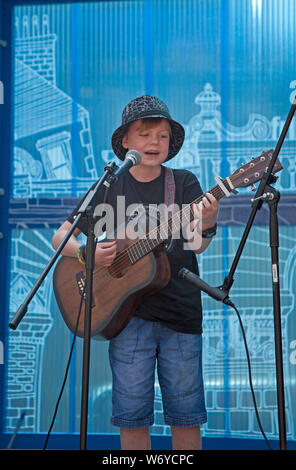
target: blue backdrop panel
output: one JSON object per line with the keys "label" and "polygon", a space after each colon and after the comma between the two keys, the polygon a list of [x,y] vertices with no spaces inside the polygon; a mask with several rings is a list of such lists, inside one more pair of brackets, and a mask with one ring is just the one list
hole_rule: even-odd
{"label": "blue backdrop panel", "polygon": [[[275,147],[295,93],[296,85],[296,54],[294,36],[295,2],[291,0],[202,0],[148,1],[109,1],[45,5],[20,6],[14,7],[14,69],[13,86],[14,144],[9,225],[11,229],[9,303],[7,318],[14,313],[33,285],[53,253],[50,242],[53,233],[75,206],[79,198],[100,175],[106,163],[113,157],[110,141],[113,130],[120,124],[122,109],[131,98],[147,93],[157,95],[167,103],[173,116],[185,126],[186,136],[182,150],[170,164],[176,168],[187,168],[197,175],[205,191],[216,185],[214,175],[226,176],[236,170],[241,164]],[[54,299],[51,272],[31,304],[27,315],[15,332],[10,332],[5,385],[5,432],[12,432],[22,412],[26,412],[22,427],[24,433],[43,433],[48,430],[66,367],[72,336],[62,319]],[[204,375],[208,421],[202,431],[204,436],[261,438],[253,407],[248,380],[247,363],[238,321],[233,312],[204,296]],[[278,438],[271,274],[267,206],[257,216],[237,271],[231,295],[242,316],[251,357],[255,392],[264,430],[269,438]],[[284,168],[276,184],[282,196],[279,209],[280,227],[280,270],[287,433],[289,439],[296,439],[295,377],[296,359],[295,283],[296,279],[295,218],[296,160],[295,156],[296,124],[293,120],[280,156]],[[251,194],[248,187],[221,203],[218,234],[208,250],[198,258],[202,277],[212,285],[221,284],[232,262],[251,208]],[[111,379],[108,361],[108,343],[92,342],[91,357],[89,431],[95,433],[118,432],[109,423],[111,408]],[[79,433],[82,350],[82,342],[78,338],[74,351],[69,376],[53,432]],[[155,420],[152,433],[166,435],[170,429],[163,423],[160,390],[156,377]]]}

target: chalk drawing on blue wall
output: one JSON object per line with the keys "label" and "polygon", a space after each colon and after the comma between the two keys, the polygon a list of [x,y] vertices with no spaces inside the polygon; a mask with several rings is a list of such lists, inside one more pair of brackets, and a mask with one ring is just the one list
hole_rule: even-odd
{"label": "chalk drawing on blue wall", "polygon": [[[55,45],[58,36],[49,32],[47,14],[40,19],[35,15],[30,19],[26,16],[16,19],[15,58],[15,100],[14,129],[15,163],[13,197],[54,197],[66,193],[71,194],[71,180],[79,171],[85,178],[97,179],[97,172],[93,152],[92,136],[89,115],[88,111],[59,88],[56,83],[56,68]],[[73,160],[73,151],[78,154],[83,162],[82,170],[77,168],[77,162]],[[21,154],[20,149],[32,156],[28,158],[23,163],[20,159]]]}
{"label": "chalk drawing on blue wall", "polygon": [[[183,146],[178,156],[178,168],[191,169],[199,178],[205,191],[213,186],[214,176],[220,175],[225,177],[232,173],[242,164],[259,155],[263,152],[275,147],[284,123],[280,116],[275,116],[270,119],[257,113],[251,114],[244,126],[238,127],[223,121],[220,109],[221,98],[210,83],[206,83],[203,90],[196,95],[195,102],[199,109],[197,113],[184,125],[186,136]],[[286,138],[285,145],[281,151],[280,158],[283,165],[288,171],[280,173],[277,183],[278,190],[282,192],[290,192],[296,190],[296,181],[295,177],[296,167],[295,142],[296,138],[296,120],[293,120]],[[221,175],[221,168],[225,159],[229,169],[226,175]],[[241,188],[239,192],[243,195],[250,190]]]}
{"label": "chalk drawing on blue wall", "polygon": [[[25,416],[22,425],[22,432],[39,432],[40,401],[41,391],[40,387],[43,367],[43,354],[46,338],[53,325],[52,315],[49,309],[51,294],[52,275],[49,275],[31,301],[26,314],[16,330],[9,335],[9,345],[7,391],[6,426],[8,431],[14,430],[21,415],[25,412]],[[30,241],[27,237],[28,230],[18,230],[12,234],[12,262],[10,278],[10,302],[9,309],[13,315],[22,304],[37,280],[52,250],[48,242],[39,231],[30,231]]]}
{"label": "chalk drawing on blue wall", "polygon": [[[55,44],[58,36],[49,33],[47,17],[34,17],[30,20],[26,16],[16,22],[15,99],[15,135],[14,158],[15,168],[13,194],[15,198],[39,198],[83,194],[98,176],[94,159],[89,112],[58,88],[56,82]],[[258,114],[251,114],[245,126],[239,127],[223,122],[220,109],[221,98],[210,83],[206,83],[195,99],[199,111],[185,124],[186,138],[177,162],[178,168],[187,168],[197,174],[205,190],[212,186],[213,176],[221,174],[223,159],[227,162],[230,172],[235,171],[240,164],[275,146],[283,123],[277,115],[270,119]],[[205,300],[204,376],[209,420],[202,432],[212,435],[230,433],[235,436],[262,437],[257,427],[246,376],[246,363],[237,320],[231,316],[226,345],[224,312],[217,306]],[[22,411],[26,410],[25,432],[38,432],[41,426],[39,409],[41,405],[40,377],[42,373],[42,356],[46,343],[46,337],[54,326],[50,310],[52,303],[51,280],[48,276],[48,283],[32,305],[30,313],[20,329],[11,335],[7,400],[7,430],[12,431]],[[256,255],[245,255],[246,263],[254,268],[244,267],[246,275],[255,279],[254,285],[247,285],[243,292],[236,288],[235,295],[245,322],[255,374],[254,383],[259,405],[264,414],[263,424],[268,436],[274,436],[277,431],[274,365],[271,290],[261,286],[261,273],[256,268]],[[22,297],[29,291],[51,253],[50,242],[43,237],[41,231],[36,230],[28,236],[23,230],[14,235],[11,271],[11,314],[20,305]],[[288,317],[295,311],[295,264],[294,237],[286,237],[281,256],[284,274],[281,278],[283,287],[283,341],[285,352],[288,339],[287,328]],[[281,153],[281,160],[288,171],[282,172],[276,186],[282,193],[296,190],[295,121],[288,134],[285,146]],[[216,275],[221,282],[220,252],[218,248],[204,254],[200,261],[201,275]],[[162,412],[159,386],[156,381],[156,415],[155,432],[165,434],[170,431],[161,420]],[[78,162],[72,157],[73,124],[78,124],[79,154],[83,163],[81,173],[75,166]],[[231,247],[227,260],[232,261],[239,238],[235,228],[230,227],[228,238]],[[257,255],[265,248],[265,242],[255,237],[251,242]],[[103,398],[111,400],[110,382],[99,386]],[[288,421],[288,437],[296,437],[291,415]],[[104,149],[100,155],[105,162],[114,156],[110,149]],[[287,408],[291,408],[290,388],[285,389]],[[222,238],[219,233],[214,244],[220,246]],[[73,174],[77,182],[74,194],[72,190]],[[268,232],[265,228],[260,228],[261,237]],[[36,237],[36,246],[27,240]],[[95,400],[101,400],[99,392]],[[262,366],[267,370],[262,374]]]}

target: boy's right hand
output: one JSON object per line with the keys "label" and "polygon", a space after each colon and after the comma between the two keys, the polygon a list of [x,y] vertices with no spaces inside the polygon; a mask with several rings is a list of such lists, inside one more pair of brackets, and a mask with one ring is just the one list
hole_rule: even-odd
{"label": "boy's right hand", "polygon": [[101,242],[97,243],[96,247],[95,256],[95,265],[101,265],[105,267],[106,267],[110,266],[115,258],[117,249],[117,242],[115,239],[114,241],[108,242]]}

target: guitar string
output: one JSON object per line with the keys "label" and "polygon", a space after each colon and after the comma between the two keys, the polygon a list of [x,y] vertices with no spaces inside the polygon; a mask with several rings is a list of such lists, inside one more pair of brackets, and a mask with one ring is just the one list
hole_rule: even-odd
{"label": "guitar string", "polygon": [[[190,208],[190,213],[194,216],[192,206],[194,203],[197,204],[201,201],[205,194],[202,194],[201,196],[186,206],[181,210],[173,214],[173,216],[167,221],[149,232],[147,237],[143,239],[138,240],[120,252],[113,262],[109,267],[100,266],[94,270],[96,274],[102,270],[103,277],[108,277],[110,274],[110,268],[115,276],[121,274],[121,270],[131,264],[130,261],[130,257],[127,251],[138,244],[144,243],[148,240],[157,240],[157,246],[168,239],[166,238],[158,240],[157,236],[161,231],[162,226],[166,226],[173,225],[173,219],[185,212],[186,209]],[[219,186],[216,186],[207,192],[211,193],[217,199],[219,199],[215,196],[221,196],[222,191]],[[140,260],[146,253],[140,256]]]}
{"label": "guitar string", "polygon": [[[199,203],[205,195],[203,194],[180,211],[176,213],[167,221],[154,229],[150,232],[146,238],[138,240],[121,251],[115,258],[113,262],[110,267],[98,266],[94,271],[94,275],[102,272],[103,276],[101,277],[108,277],[111,275],[110,271],[112,268],[112,273],[116,276],[121,274],[121,270],[131,264],[131,260],[128,251],[132,248],[137,246],[141,242],[151,239],[151,234],[154,234],[155,231],[160,232],[162,226],[169,226],[170,223],[173,224],[173,218],[182,213],[189,205],[190,213],[194,216],[191,206],[195,203]],[[220,196],[219,199],[225,195],[219,185],[217,185],[208,191],[208,192],[215,196]],[[248,165],[246,164],[231,175],[232,176],[228,178],[232,183],[235,182],[230,179],[238,176],[241,170]],[[157,242],[158,242],[157,246],[163,242],[168,238],[159,240],[156,238]],[[229,186],[225,178],[223,181],[223,185]],[[258,157],[252,161],[253,165],[259,157]],[[145,255],[141,255],[136,261],[137,261]],[[252,169],[254,172],[254,165]],[[252,185],[252,182],[248,183]]]}
{"label": "guitar string", "polygon": [[[120,275],[122,269],[130,265],[130,259],[129,255],[127,251],[132,247],[135,247],[135,245],[143,243],[149,239],[153,239],[157,241],[157,245],[158,245],[165,241],[167,238],[163,239],[151,238],[151,234],[158,234],[161,230],[161,225],[169,225],[173,218],[182,213],[185,208],[180,211],[175,213],[172,218],[168,221],[152,230],[148,235],[150,237],[143,239],[138,240],[134,243],[128,247],[123,250],[122,251],[114,261],[111,266],[108,267],[106,273],[106,267],[100,266],[96,271],[101,271],[105,274],[104,278],[108,276],[108,274]],[[190,208],[191,213],[193,216],[192,204],[200,202],[204,195],[201,195],[200,197],[186,206],[186,208]],[[221,191],[219,187],[216,187],[209,191],[214,195],[221,196]],[[143,254],[138,259],[142,258],[146,253]],[[113,271],[110,274],[110,268]]]}
{"label": "guitar string", "polygon": [[[112,268],[113,273],[120,275],[120,270],[127,266],[130,262],[130,258],[127,252],[130,248],[135,247],[141,243],[141,239],[133,243],[123,250],[115,259],[109,269]],[[173,226],[173,218],[175,218],[183,212],[185,212],[186,208],[190,207],[190,213],[194,216],[191,206],[195,203],[197,204],[201,201],[205,194],[202,194],[201,196],[189,204],[184,208],[180,211],[175,213],[169,220],[154,229],[148,234],[148,239],[147,237],[143,239],[142,243],[150,239],[152,234],[156,234],[160,232],[163,226],[169,226],[170,222]],[[222,181],[225,186],[230,190],[228,179],[233,184],[235,179],[239,176],[241,177],[241,169],[244,172],[248,164],[246,164],[239,169],[230,176]],[[223,191],[218,184],[216,186],[209,190],[208,192],[215,196],[217,200],[225,195]],[[258,157],[251,162],[253,164],[252,171],[255,171],[254,163],[262,157]],[[154,237],[152,239],[156,239],[158,243],[157,246],[167,239],[167,238],[159,240]],[[146,253],[143,254],[136,261],[142,258]],[[106,268],[101,267],[106,274]],[[253,184],[249,180],[248,185]],[[248,177],[245,173],[244,178]],[[128,261],[127,265],[124,264]],[[179,221],[181,220],[179,217]]]}

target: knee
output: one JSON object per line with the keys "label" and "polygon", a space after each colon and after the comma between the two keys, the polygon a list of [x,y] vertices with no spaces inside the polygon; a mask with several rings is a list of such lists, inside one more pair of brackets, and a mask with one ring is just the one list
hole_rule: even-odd
{"label": "knee", "polygon": [[144,427],[146,428],[133,429],[121,428],[120,431],[121,446],[122,450],[150,450],[151,448],[150,438],[149,427]]}
{"label": "knee", "polygon": [[199,426],[189,427],[183,427],[171,426],[172,439],[173,449],[176,450],[201,450],[201,435]]}

